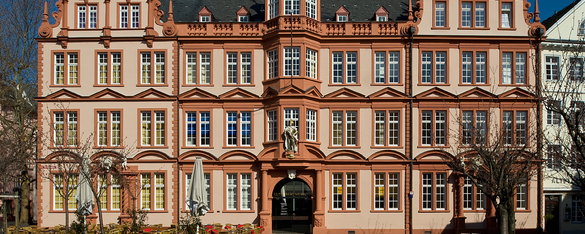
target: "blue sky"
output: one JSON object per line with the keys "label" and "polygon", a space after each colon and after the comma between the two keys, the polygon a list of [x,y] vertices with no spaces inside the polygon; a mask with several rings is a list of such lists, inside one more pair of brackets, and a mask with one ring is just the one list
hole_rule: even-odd
{"label": "blue sky", "polygon": [[[556,12],[554,11],[559,11],[563,9],[565,7],[573,2],[575,0],[539,0],[539,5],[540,15],[541,21],[546,19],[551,16]],[[534,4],[535,0],[530,0],[528,1],[532,3],[531,7],[530,12],[534,12]]]}

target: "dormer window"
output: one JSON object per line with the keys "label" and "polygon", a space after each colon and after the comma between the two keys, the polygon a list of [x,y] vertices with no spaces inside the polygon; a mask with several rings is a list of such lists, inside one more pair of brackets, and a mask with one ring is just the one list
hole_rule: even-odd
{"label": "dormer window", "polygon": [[210,10],[205,7],[203,7],[203,8],[199,13],[199,22],[211,22],[212,14]]}
{"label": "dormer window", "polygon": [[341,6],[336,12],[336,21],[339,22],[347,22],[349,17],[349,12],[345,7]]}
{"label": "dormer window", "polygon": [[249,22],[249,17],[250,13],[249,12],[245,7],[241,7],[240,10],[237,11],[238,22]]}
{"label": "dormer window", "polygon": [[382,6],[375,12],[376,16],[376,21],[380,22],[384,22],[388,21],[388,11]]}

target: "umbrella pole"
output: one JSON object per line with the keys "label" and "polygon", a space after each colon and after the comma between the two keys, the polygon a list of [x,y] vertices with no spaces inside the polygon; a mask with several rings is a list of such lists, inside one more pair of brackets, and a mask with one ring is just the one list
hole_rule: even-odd
{"label": "umbrella pole", "polygon": [[84,233],[87,234],[87,230],[86,221],[87,215],[82,216],[84,217]]}

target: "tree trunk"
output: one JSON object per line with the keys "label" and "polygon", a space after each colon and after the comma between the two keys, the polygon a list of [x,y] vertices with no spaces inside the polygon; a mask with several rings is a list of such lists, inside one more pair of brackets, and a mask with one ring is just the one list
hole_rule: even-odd
{"label": "tree trunk", "polygon": [[101,234],[105,234],[103,226],[103,219],[101,205],[101,201],[98,196],[97,200],[96,198],[97,204],[99,219],[100,232]]}
{"label": "tree trunk", "polygon": [[23,224],[27,224],[29,223],[30,211],[30,177],[28,173],[28,168],[25,167],[21,174],[22,181],[21,190],[22,188],[20,199],[20,205],[21,209],[20,214],[20,223]]}
{"label": "tree trunk", "polygon": [[508,225],[509,233],[507,234],[515,234],[515,224],[516,226],[515,211],[514,201],[515,200],[511,199],[507,202],[509,203],[507,207],[508,211],[508,213],[507,211],[509,217],[508,220]]}
{"label": "tree trunk", "polygon": [[495,206],[496,210],[496,215],[497,221],[499,228],[499,234],[510,234],[509,231],[509,215],[507,207],[508,204],[504,201],[503,203],[501,200],[501,203]]}
{"label": "tree trunk", "polygon": [[66,194],[65,193],[64,200],[65,218],[65,223],[66,233],[69,233],[69,210],[68,205],[69,201],[68,197],[70,197]]}

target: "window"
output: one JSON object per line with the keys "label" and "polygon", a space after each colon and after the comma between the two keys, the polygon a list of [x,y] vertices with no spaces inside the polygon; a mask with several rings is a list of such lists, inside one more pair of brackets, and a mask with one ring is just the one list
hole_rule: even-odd
{"label": "window", "polygon": [[59,147],[74,147],[78,145],[78,113],[75,111],[58,111],[53,113],[54,135],[53,133],[54,146]]}
{"label": "window", "polygon": [[316,141],[317,131],[317,111],[309,109],[307,109],[306,120],[306,129],[307,127],[306,140],[309,141]]}
{"label": "window", "polygon": [[527,200],[528,196],[527,192],[527,184],[525,183],[518,185],[518,186],[516,190],[516,210],[526,210],[527,208]]}
{"label": "window", "polygon": [[487,111],[463,111],[462,114],[462,145],[468,146],[471,145],[483,145],[487,144]]}
{"label": "window", "polygon": [[[141,60],[141,80],[140,84],[166,84],[165,75],[165,52],[140,52]],[[154,57],[154,63],[153,65],[152,57]],[[152,76],[155,79],[151,79]],[[154,69],[152,68],[154,64]]]}
{"label": "window", "polygon": [[317,16],[316,11],[317,13],[316,8],[317,10],[316,0],[305,0],[306,2],[306,16],[313,19],[317,20]]}
{"label": "window", "polygon": [[268,57],[268,77],[269,79],[274,78],[278,76],[278,50],[275,49],[275,50],[268,51],[267,55]]}
{"label": "window", "polygon": [[421,116],[421,137],[422,135],[421,144],[423,146],[446,146],[447,121],[447,111],[422,111]]}
{"label": "window", "polygon": [[120,28],[139,28],[140,26],[140,6],[138,5],[126,4],[128,5],[120,5],[120,14],[119,16]]}
{"label": "window", "polygon": [[578,58],[574,57],[569,59],[569,77],[571,81],[579,81],[583,80],[583,68],[584,70],[583,58]]}
{"label": "window", "polygon": [[585,34],[585,20],[583,19],[581,19],[579,24],[578,33],[577,35],[580,36],[584,36]]}
{"label": "window", "polygon": [[446,57],[447,59],[447,52],[422,52],[422,56],[421,67],[422,65],[421,82],[424,84],[446,84],[446,80],[447,76],[446,72],[447,64]]}
{"label": "window", "polygon": [[112,176],[111,185],[111,199],[110,197],[111,205],[111,210],[120,210],[121,206],[121,186],[119,180],[113,177]]}
{"label": "window", "polygon": [[478,28],[482,28],[486,27],[486,2],[462,2],[461,7],[461,27],[465,28],[469,28],[473,27]]}
{"label": "window", "polygon": [[400,143],[400,125],[399,127],[400,119],[400,111],[375,111],[374,123],[375,127],[374,132],[374,146],[398,146]]}
{"label": "window", "polygon": [[561,145],[550,145],[547,147],[546,156],[546,168],[552,170],[557,170],[561,169],[561,165],[562,149]]}
{"label": "window", "polygon": [[93,29],[97,28],[97,5],[78,5],[77,8],[77,28],[82,29]]}
{"label": "window", "polygon": [[269,14],[268,17],[270,19],[274,18],[279,15],[279,0],[269,0],[268,9]]}
{"label": "window", "polygon": [[585,119],[583,111],[585,110],[585,102],[583,101],[571,101],[569,110],[571,115],[571,122],[578,125],[580,131],[583,131],[583,127],[585,126]]}
{"label": "window", "polygon": [[226,114],[226,146],[251,146],[252,134],[251,128],[252,124],[252,112],[248,111],[227,111]]}
{"label": "window", "polygon": [[211,22],[211,16],[205,15],[201,15],[200,18],[200,22]]}
{"label": "window", "polygon": [[107,192],[108,184],[107,177],[102,176],[98,176],[98,193],[100,201],[100,208],[103,210],[107,210],[108,208],[108,196]]}
{"label": "window", "polygon": [[250,173],[226,173],[227,181],[226,185],[227,195],[226,204],[227,210],[251,210],[252,206],[252,178]]}
{"label": "window", "polygon": [[332,52],[332,66],[333,71],[332,72],[333,76],[332,83],[335,84],[357,84],[357,52]]}
{"label": "window", "polygon": [[78,85],[78,53],[72,52],[61,52],[59,53],[54,53],[54,70],[53,68],[54,76],[54,85]]}
{"label": "window", "polygon": [[546,104],[547,121],[547,125],[554,126],[559,126],[561,123],[561,116],[559,112],[558,113],[559,108],[564,108],[562,107],[561,106],[561,102],[556,100],[549,100]]}
{"label": "window", "polygon": [[195,111],[186,112],[186,146],[205,147],[211,146],[211,136],[210,121],[211,119],[209,111],[201,111],[197,112]]}
{"label": "window", "polygon": [[528,131],[527,126],[528,111],[503,111],[503,137],[505,145],[511,145],[522,146],[527,143],[527,135]]}
{"label": "window", "polygon": [[378,22],[386,22],[387,20],[387,16],[378,16],[377,19]]}
{"label": "window", "polygon": [[317,79],[317,51],[315,50],[310,49],[306,49],[306,76],[309,78]]}
{"label": "window", "polygon": [[247,15],[241,15],[243,16],[238,16],[238,22],[249,22],[249,16]]}
{"label": "window", "polygon": [[462,84],[487,84],[487,52],[462,52]]}
{"label": "window", "polygon": [[[188,52],[186,55],[186,84],[201,84],[205,85],[207,84],[211,84],[211,53],[207,52],[203,52],[199,53],[199,67],[197,66],[198,56],[197,52]],[[234,74],[237,78],[237,71]],[[236,64],[237,62],[237,57],[236,59]],[[236,65],[236,70],[237,68],[237,63]],[[199,70],[199,73],[196,71]]]}
{"label": "window", "polygon": [[503,52],[502,55],[502,84],[526,84],[526,77],[527,69],[526,71],[527,66],[526,53],[520,52]]}
{"label": "window", "polygon": [[512,28],[513,26],[513,20],[512,7],[512,3],[510,2],[502,2],[501,5],[501,19],[500,17],[501,24],[501,28]]}
{"label": "window", "polygon": [[357,210],[357,193],[358,195],[357,186],[357,173],[343,173],[332,173],[332,210]]}
{"label": "window", "polygon": [[[141,174],[141,208],[144,210],[165,210],[165,173],[148,173],[146,174]],[[154,203],[152,201],[154,197]],[[154,177],[154,180],[151,179]]]}
{"label": "window", "polygon": [[121,111],[97,111],[97,145],[100,147],[119,147],[121,144]]}
{"label": "window", "polygon": [[446,210],[447,204],[447,173],[422,173],[422,210]]}
{"label": "window", "polygon": [[227,70],[226,75],[227,73],[227,84],[251,84],[252,80],[251,75],[251,53],[248,52],[244,53],[231,52],[227,54],[227,65],[226,63]]}
{"label": "window", "polygon": [[549,81],[558,81],[559,79],[560,72],[559,67],[560,69],[560,64],[559,57],[550,56],[546,56],[545,63],[546,80]]}
{"label": "window", "polygon": [[121,85],[121,66],[122,60],[120,52],[99,52],[98,55],[97,68],[98,76],[97,74],[98,80],[97,84],[102,85]]}
{"label": "window", "polygon": [[284,50],[284,76],[299,76],[300,74],[300,47],[285,47]]}
{"label": "window", "polygon": [[578,195],[572,195],[571,208],[571,222],[579,223],[583,223],[584,221],[583,215],[584,209],[583,203],[582,200],[583,198]]}
{"label": "window", "polygon": [[332,111],[332,146],[357,146],[357,111]]}
{"label": "window", "polygon": [[446,23],[447,19],[446,14],[446,2],[435,2],[434,21],[434,26],[437,27],[446,27]]}
{"label": "window", "polygon": [[65,201],[64,196],[68,197],[67,205],[69,210],[77,210],[77,202],[75,198],[76,192],[77,187],[78,175],[74,174],[68,174],[66,177],[62,174],[53,174],[53,210],[64,210]]}
{"label": "window", "polygon": [[275,110],[270,110],[266,112],[267,114],[267,137],[267,141],[276,141],[278,138],[278,125],[277,111]]}
{"label": "window", "polygon": [[299,15],[300,13],[300,0],[284,0],[284,6],[285,14]]}
{"label": "window", "polygon": [[[163,111],[141,111],[141,146],[165,146],[165,112]],[[154,128],[154,141],[153,143],[152,134]],[[154,119],[151,117],[154,116]]]}
{"label": "window", "polygon": [[344,15],[338,14],[337,17],[337,22],[347,22],[348,20],[348,15]]}
{"label": "window", "polygon": [[[374,61],[375,76],[374,83],[379,84],[395,84],[399,83],[400,79],[400,52],[376,52]],[[386,54],[388,57],[388,65],[386,65]]]}
{"label": "window", "polygon": [[[206,199],[208,207],[211,209],[211,182],[210,184],[211,178],[210,173],[204,173],[205,186],[206,194]],[[191,173],[187,174],[186,173],[186,178],[185,191],[188,191],[190,183],[191,183],[192,175]],[[187,210],[190,207],[186,207]]]}
{"label": "window", "polygon": [[284,111],[284,125],[283,129],[285,129],[291,124],[291,120],[294,127],[299,130],[299,109],[295,108],[285,108]]}
{"label": "window", "polygon": [[465,177],[463,189],[463,206],[464,210],[485,210],[486,205],[485,201],[486,201],[485,195],[474,185],[469,177]]}
{"label": "window", "polygon": [[399,210],[400,208],[399,204],[400,192],[400,188],[399,186],[400,182],[399,177],[399,173],[374,173],[374,210]]}

